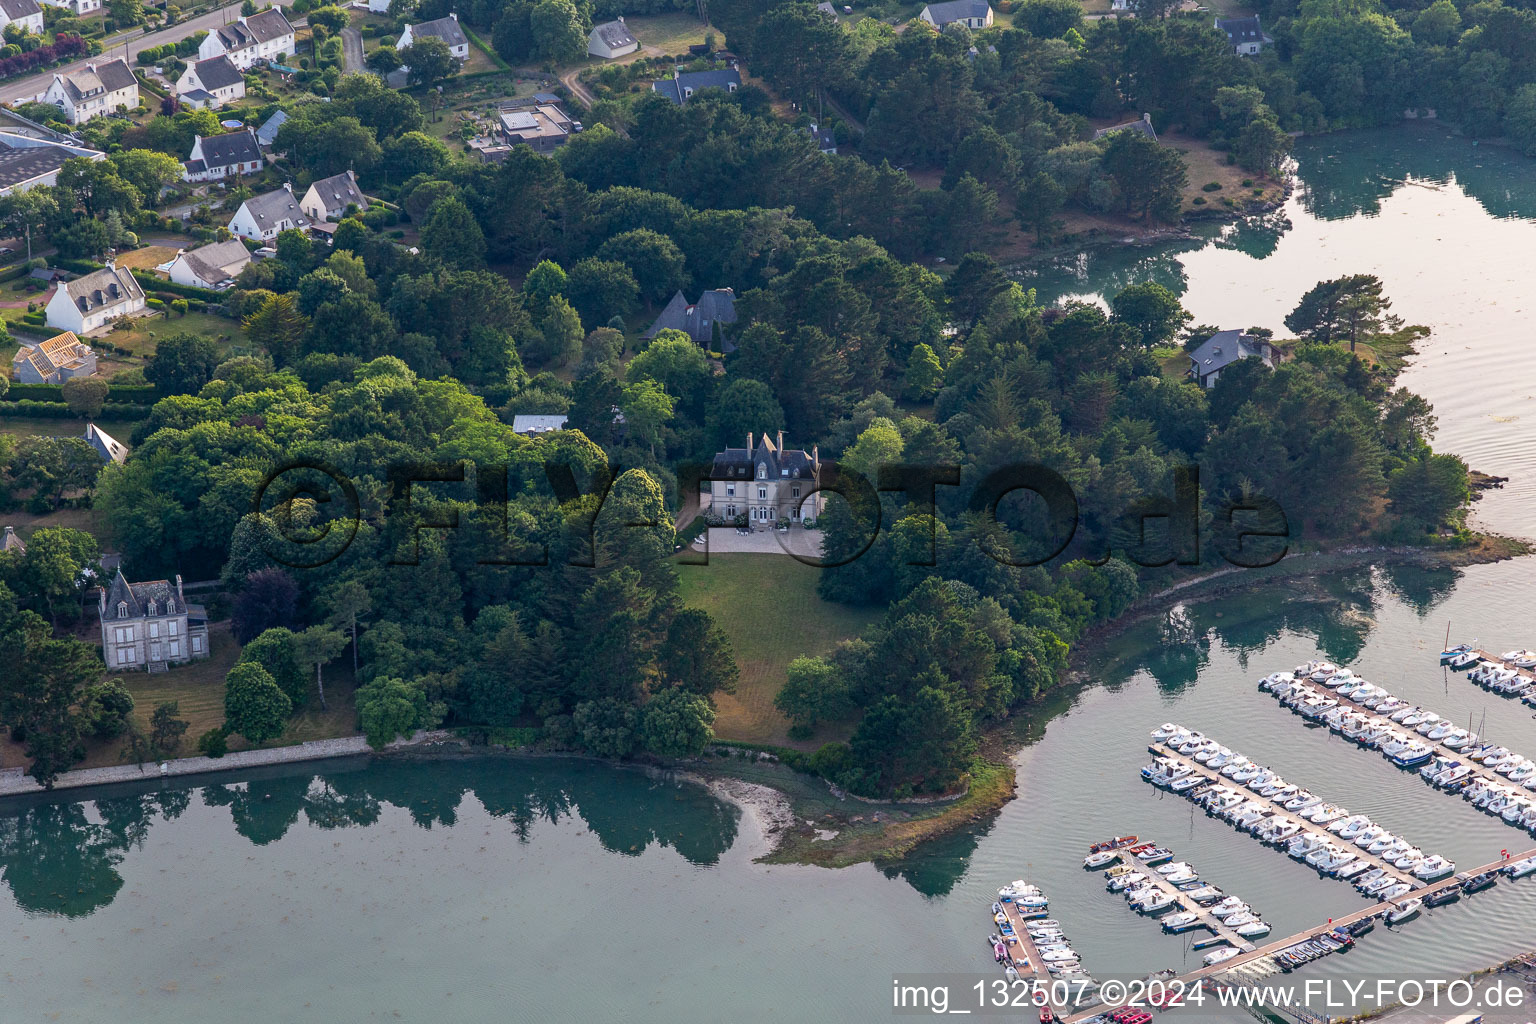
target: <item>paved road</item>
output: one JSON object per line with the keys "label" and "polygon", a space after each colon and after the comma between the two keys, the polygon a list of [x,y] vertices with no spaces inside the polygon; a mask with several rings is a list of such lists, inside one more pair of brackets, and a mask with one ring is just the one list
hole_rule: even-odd
{"label": "paved road", "polygon": [[341,30],[344,60],[344,71],[349,73],[356,72],[361,72],[365,70],[363,41],[361,31],[355,27],[349,26]]}
{"label": "paved road", "polygon": [[[80,70],[90,63],[125,56],[132,66],[136,56],[141,50],[180,40],[197,31],[210,30],[238,19],[239,6],[231,5],[182,22],[167,30],[121,42],[97,57],[85,59],[63,66],[0,84],[0,102],[14,103],[32,100],[45,90],[55,74]],[[287,6],[292,0],[273,0],[280,6]]]}

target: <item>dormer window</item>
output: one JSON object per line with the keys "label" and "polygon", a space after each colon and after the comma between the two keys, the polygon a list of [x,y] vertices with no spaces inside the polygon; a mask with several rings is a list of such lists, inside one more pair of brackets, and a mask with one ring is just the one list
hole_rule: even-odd
{"label": "dormer window", "polygon": [[126,602],[119,602],[117,609],[117,614],[119,618],[123,618],[127,617],[128,609]]}
{"label": "dormer window", "polygon": [[149,600],[147,607],[147,614],[150,616],[154,616],[158,614],[157,609],[157,603],[153,600]]}
{"label": "dormer window", "polygon": [[758,479],[765,479],[767,474],[767,468],[765,463],[758,465]]}

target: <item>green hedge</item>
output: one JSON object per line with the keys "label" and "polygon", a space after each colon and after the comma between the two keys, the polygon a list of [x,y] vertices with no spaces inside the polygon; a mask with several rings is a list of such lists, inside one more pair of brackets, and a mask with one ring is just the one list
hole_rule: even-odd
{"label": "green hedge", "polygon": [[213,290],[184,285],[160,278],[152,274],[135,269],[132,274],[148,290],[164,292],[183,297],[218,302],[222,297],[222,293]]}
{"label": "green hedge", "polygon": [[102,269],[104,265],[89,260],[77,259],[55,258],[52,262],[55,267],[79,274],[87,274]]}
{"label": "green hedge", "polygon": [[[75,414],[65,405],[60,402],[46,402],[25,399],[16,401],[0,401],[0,418],[9,417],[63,419],[76,418]],[[134,420],[147,418],[151,410],[150,405],[107,402],[97,420]]]}
{"label": "green hedge", "polygon": [[[57,404],[63,402],[62,385],[13,382],[6,394],[6,399],[25,400]],[[160,397],[155,388],[149,385],[109,385],[107,400],[109,404],[152,404]]]}
{"label": "green hedge", "polygon": [[26,275],[30,272],[25,261],[0,271],[0,283],[7,282],[18,279]]}

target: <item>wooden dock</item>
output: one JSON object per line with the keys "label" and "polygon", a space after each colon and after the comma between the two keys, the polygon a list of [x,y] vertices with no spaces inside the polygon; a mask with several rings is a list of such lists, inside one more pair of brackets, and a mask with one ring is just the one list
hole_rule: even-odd
{"label": "wooden dock", "polygon": [[[1241,954],[1213,967],[1204,967],[1168,980],[1168,984],[1176,986],[1181,982],[1187,992],[1198,981],[1216,977],[1278,953],[1292,946],[1328,932],[1336,928],[1347,927],[1365,919],[1380,915],[1387,910],[1386,904],[1377,903],[1347,914]],[[1402,896],[1397,902],[1413,899],[1418,899],[1460,882],[1455,875],[1423,886]],[[1472,874],[1495,870],[1514,861],[1536,856],[1536,847],[1472,869]],[[1066,1024],[1075,1024],[1097,1014],[1105,1013],[1115,1007],[1100,1004],[1065,1017]]]}
{"label": "wooden dock", "polygon": [[[1171,914],[1185,911],[1197,914],[1199,924],[1232,946],[1244,950],[1250,950],[1254,948],[1252,943],[1238,935],[1234,929],[1229,928],[1193,900],[1186,901],[1188,894],[1180,889],[1163,875],[1157,873],[1155,867],[1144,867],[1135,855],[1122,852],[1120,861],[1149,876],[1148,880],[1164,892],[1172,896],[1175,901],[1166,913]],[[1160,917],[1151,920],[1161,921]]]}
{"label": "wooden dock", "polygon": [[[1037,981],[1042,994],[1048,996],[1052,991],[1051,982],[1052,978],[1025,926],[1027,921],[1037,919],[1024,917],[1016,903],[1003,902],[1003,912],[1013,927],[1016,939],[1009,952],[1014,959],[1021,981]],[[1053,1005],[1051,1009],[1058,1017],[1068,1011],[1069,1007]],[[1027,966],[1020,966],[1017,959],[1021,956],[1027,959]]]}
{"label": "wooden dock", "polygon": [[[1470,769],[1469,777],[1475,777],[1503,787],[1524,788],[1518,783],[1511,782],[1508,777],[1467,758],[1465,749],[1457,750],[1419,735],[1413,727],[1407,727],[1392,721],[1389,715],[1382,715],[1339,694],[1320,684],[1308,681],[1307,685],[1315,691],[1317,695],[1337,701],[1339,706],[1368,717],[1376,725],[1398,730],[1416,737],[1436,754],[1459,760]],[[1307,718],[1327,728],[1327,723]],[[1297,715],[1295,708],[1280,704]],[[1278,695],[1270,691],[1263,691],[1274,697],[1278,700]],[[1354,742],[1340,733],[1336,733],[1349,742]],[[1527,830],[1516,824],[1511,824],[1522,831]],[[1375,749],[1356,744],[1365,749]],[[1531,795],[1536,800],[1536,792]]]}
{"label": "wooden dock", "polygon": [[[1214,770],[1161,744],[1153,743],[1147,748],[1155,754],[1191,769],[1209,782],[1230,787],[1243,793],[1245,798],[1263,806],[1272,812],[1270,816],[1295,823],[1302,830],[1298,835],[1306,834],[1337,846],[1349,846],[1358,858],[1375,867],[1400,877],[1410,884],[1416,882],[1407,871],[1397,868],[1377,855],[1371,854],[1328,831],[1326,827],[1303,819],[1297,813],[1286,810],[1283,805],[1250,790],[1244,786],[1221,775],[1219,770]],[[1319,794],[1309,789],[1315,796]]]}

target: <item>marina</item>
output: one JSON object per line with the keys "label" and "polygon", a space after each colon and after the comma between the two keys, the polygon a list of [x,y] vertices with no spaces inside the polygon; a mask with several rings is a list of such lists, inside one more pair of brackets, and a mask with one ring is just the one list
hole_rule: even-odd
{"label": "marina", "polygon": [[1049,917],[1049,902],[1037,886],[1018,880],[1000,889],[992,915],[999,932],[990,937],[996,960],[1003,965],[1007,980],[1035,984],[1043,1008],[1055,1014],[1069,1009],[1059,998],[1070,992],[1085,995],[1093,990],[1093,982],[1068,944],[1059,923]]}
{"label": "marina", "polygon": [[1175,934],[1204,928],[1220,941],[1202,940],[1197,949],[1224,944],[1240,950],[1253,949],[1253,943],[1239,931],[1246,928],[1254,938],[1266,933],[1270,927],[1245,903],[1200,879],[1188,865],[1175,861],[1164,863],[1163,868],[1178,866],[1178,870],[1165,871],[1158,867],[1148,867],[1137,853],[1159,848],[1147,844],[1143,847],[1128,848],[1120,855],[1121,865],[1105,871],[1109,891],[1122,893],[1134,911],[1146,915],[1162,915],[1160,923],[1164,931]]}

